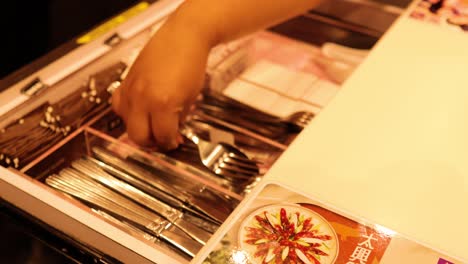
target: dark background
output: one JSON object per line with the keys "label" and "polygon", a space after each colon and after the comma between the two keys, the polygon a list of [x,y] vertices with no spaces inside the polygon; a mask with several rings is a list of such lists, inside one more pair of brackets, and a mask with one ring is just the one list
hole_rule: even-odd
{"label": "dark background", "polygon": [[[35,60],[61,45],[90,30],[95,26],[139,2],[135,0],[41,0],[28,1],[0,0],[0,82],[6,76]],[[91,254],[79,252],[71,254],[75,248],[62,238],[54,236],[49,230],[45,230],[4,206],[4,202],[0,200],[0,233],[2,237],[0,241],[0,263],[41,264],[93,263]]]}
{"label": "dark background", "polygon": [[14,71],[40,57],[62,44],[88,31],[98,24],[119,13],[139,2],[139,0],[44,0],[26,1],[2,0],[0,6],[0,80]]}

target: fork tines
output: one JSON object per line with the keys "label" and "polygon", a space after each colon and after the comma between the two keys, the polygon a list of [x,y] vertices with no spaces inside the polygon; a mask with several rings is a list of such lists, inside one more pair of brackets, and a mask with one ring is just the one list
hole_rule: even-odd
{"label": "fork tines", "polygon": [[[198,149],[198,154],[201,161],[204,166],[216,174],[228,179],[233,174],[243,176],[246,178],[255,176],[259,174],[259,168],[257,163],[249,159],[249,157],[235,146],[222,142],[213,143],[202,139],[190,128],[186,126],[180,130],[182,134],[196,145]],[[228,170],[230,174],[223,173]]]}

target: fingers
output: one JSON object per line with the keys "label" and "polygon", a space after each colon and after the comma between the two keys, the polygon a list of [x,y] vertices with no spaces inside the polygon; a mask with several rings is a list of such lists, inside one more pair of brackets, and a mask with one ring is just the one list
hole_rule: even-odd
{"label": "fingers", "polygon": [[128,101],[127,103],[128,98],[124,96],[124,92],[126,83],[123,83],[122,85],[113,92],[112,99],[112,107],[115,113],[118,115],[126,122],[127,118],[128,106]]}
{"label": "fingers", "polygon": [[151,124],[152,132],[158,147],[162,148],[162,150],[171,150],[177,148],[180,142],[179,135],[178,131],[179,127],[180,111],[178,109],[170,108],[166,108],[159,111],[153,111],[151,115]]}
{"label": "fingers", "polygon": [[145,107],[141,104],[137,104],[131,106],[128,110],[127,118],[125,122],[127,127],[127,131],[128,135],[131,140],[139,145],[144,146],[153,146],[154,144],[153,137],[151,129],[150,120],[150,114]]}
{"label": "fingers", "polygon": [[120,87],[113,92],[112,97],[112,107],[114,111],[115,112],[119,115],[121,115],[121,91]]}
{"label": "fingers", "polygon": [[128,137],[137,144],[143,146],[156,146],[162,150],[166,151],[175,149],[182,141],[178,132],[179,126],[179,121],[183,112],[184,116],[187,112],[184,107],[180,107],[172,101],[164,101],[159,98],[150,99],[151,96],[145,96],[144,87],[141,83],[139,87],[130,86],[126,81],[122,86],[115,90],[112,99],[112,105],[113,109],[123,120],[127,128]]}
{"label": "fingers", "polygon": [[[132,86],[128,78],[120,87],[115,90],[112,99],[112,105],[113,109],[123,120],[126,125],[129,138],[140,146],[150,146],[155,144],[152,137],[150,122],[150,116],[146,106],[147,105],[140,102],[133,102],[136,100],[142,101],[141,95],[137,98],[128,96],[129,90]],[[137,90],[142,90],[142,88],[138,88]]]}

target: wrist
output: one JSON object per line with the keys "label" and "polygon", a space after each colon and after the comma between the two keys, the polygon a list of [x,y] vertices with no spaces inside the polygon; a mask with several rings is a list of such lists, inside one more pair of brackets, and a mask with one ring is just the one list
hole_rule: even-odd
{"label": "wrist", "polygon": [[212,16],[206,12],[208,10],[201,10],[197,7],[201,6],[196,4],[197,1],[185,1],[176,11],[171,14],[166,23],[165,27],[174,33],[179,35],[180,38],[189,38],[210,49],[221,43],[222,37],[214,20],[213,22]]}

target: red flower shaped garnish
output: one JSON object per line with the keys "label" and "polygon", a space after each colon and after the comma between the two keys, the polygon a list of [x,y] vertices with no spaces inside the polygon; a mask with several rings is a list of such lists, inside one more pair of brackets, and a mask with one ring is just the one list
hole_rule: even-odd
{"label": "red flower shaped garnish", "polygon": [[329,256],[328,252],[328,248],[325,242],[331,240],[332,236],[320,233],[318,228],[314,228],[312,217],[306,217],[297,211],[291,213],[287,213],[286,209],[281,207],[279,214],[274,215],[267,211],[261,213],[254,216],[252,227],[245,227],[246,234],[244,242],[255,247],[254,257],[262,259],[262,263],[299,263],[310,264],[308,263],[321,264],[320,260],[321,256]]}

